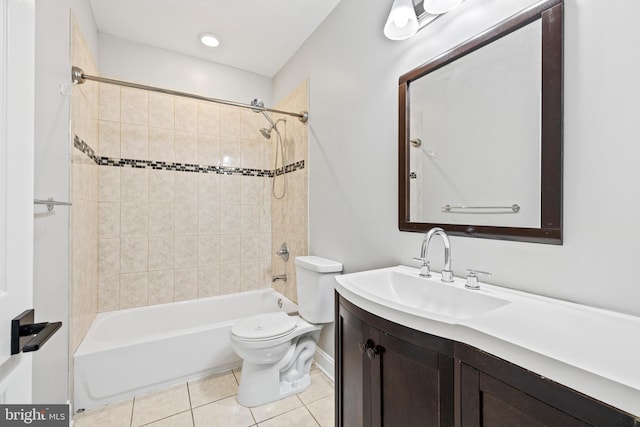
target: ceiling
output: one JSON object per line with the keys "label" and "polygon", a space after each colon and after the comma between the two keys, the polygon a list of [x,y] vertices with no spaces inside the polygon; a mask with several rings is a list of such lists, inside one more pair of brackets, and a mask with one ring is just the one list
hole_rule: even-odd
{"label": "ceiling", "polygon": [[[332,11],[340,0],[90,0],[97,26],[99,32],[120,38],[192,56],[270,77],[274,76],[288,61],[307,38]],[[203,32],[211,32],[221,39],[221,46],[209,49],[200,43],[198,35]]]}

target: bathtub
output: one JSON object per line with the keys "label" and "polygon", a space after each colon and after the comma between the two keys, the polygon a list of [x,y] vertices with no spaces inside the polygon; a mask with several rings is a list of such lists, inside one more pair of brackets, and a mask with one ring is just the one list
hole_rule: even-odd
{"label": "bathtub", "polygon": [[102,313],[98,314],[73,356],[74,368],[74,411],[87,410],[123,400],[175,384],[241,366],[241,360],[231,348],[229,337],[231,327],[238,319],[255,314],[277,311],[292,313],[297,311],[297,305],[273,289],[264,289],[234,294]]}

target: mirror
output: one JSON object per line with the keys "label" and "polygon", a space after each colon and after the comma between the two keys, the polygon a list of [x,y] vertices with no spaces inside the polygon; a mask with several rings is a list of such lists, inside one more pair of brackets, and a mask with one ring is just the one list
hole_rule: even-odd
{"label": "mirror", "polygon": [[403,231],[424,231],[437,226],[454,235],[556,244],[562,244],[562,151],[563,5],[561,0],[548,0],[524,11],[402,76],[399,83],[399,228]]}

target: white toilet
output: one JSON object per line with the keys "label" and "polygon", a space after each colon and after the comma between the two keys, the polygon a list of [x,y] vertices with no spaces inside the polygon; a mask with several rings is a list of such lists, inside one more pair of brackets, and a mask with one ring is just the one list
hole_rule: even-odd
{"label": "white toilet", "polygon": [[278,312],[256,315],[241,320],[232,327],[230,336],[232,347],[243,360],[242,371],[237,397],[238,402],[243,406],[254,407],[278,400],[301,392],[310,385],[309,370],[323,324],[334,322],[334,276],[342,272],[342,264],[328,259],[314,256],[304,256],[295,258],[299,315],[288,315],[283,312]]}

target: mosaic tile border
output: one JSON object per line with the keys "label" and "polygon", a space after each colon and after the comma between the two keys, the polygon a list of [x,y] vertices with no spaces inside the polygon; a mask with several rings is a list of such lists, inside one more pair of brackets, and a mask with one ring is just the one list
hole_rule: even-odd
{"label": "mosaic tile border", "polygon": [[234,175],[264,177],[272,177],[293,172],[305,168],[305,161],[303,160],[287,165],[283,168],[272,170],[206,165],[193,164],[146,160],[126,159],[105,157],[96,155],[94,150],[82,139],[75,135],[74,138],[74,146],[92,160],[99,166],[127,167],[132,168],[162,170],[197,173],[213,173],[225,175]]}

